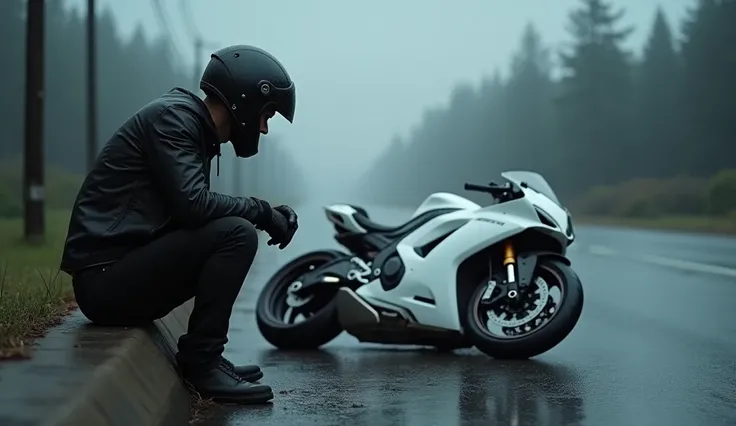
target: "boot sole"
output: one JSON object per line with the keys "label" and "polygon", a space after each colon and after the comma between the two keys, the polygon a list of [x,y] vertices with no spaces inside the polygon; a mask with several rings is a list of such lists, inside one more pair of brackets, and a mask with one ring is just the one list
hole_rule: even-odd
{"label": "boot sole", "polygon": [[265,404],[270,402],[274,397],[273,392],[265,394],[241,395],[215,396],[206,396],[214,402],[222,404],[232,404],[236,405],[255,404]]}

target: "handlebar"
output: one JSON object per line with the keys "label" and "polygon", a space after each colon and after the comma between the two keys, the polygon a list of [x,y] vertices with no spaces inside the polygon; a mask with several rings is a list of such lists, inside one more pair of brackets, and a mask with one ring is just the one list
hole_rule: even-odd
{"label": "handlebar", "polygon": [[464,189],[469,191],[482,192],[494,195],[502,194],[508,192],[512,190],[512,186],[510,184],[506,184],[501,186],[493,182],[486,185],[482,185],[470,183],[465,183]]}
{"label": "handlebar", "polygon": [[492,191],[490,186],[481,185],[470,183],[465,183],[464,188],[464,189],[468,191],[484,192],[488,192]]}
{"label": "handlebar", "polygon": [[481,192],[489,194],[496,199],[502,201],[510,200],[518,197],[520,193],[510,182],[503,185],[499,185],[491,181],[488,185],[482,185],[470,183],[465,183],[464,188],[465,190],[470,191]]}

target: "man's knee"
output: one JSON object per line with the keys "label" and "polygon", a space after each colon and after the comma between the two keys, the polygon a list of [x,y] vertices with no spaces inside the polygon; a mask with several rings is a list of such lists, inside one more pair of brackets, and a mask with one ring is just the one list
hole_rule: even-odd
{"label": "man's knee", "polygon": [[215,289],[223,300],[235,299],[255,259],[258,246],[258,237],[256,228],[247,220],[236,217],[227,217],[214,220],[207,225],[205,232],[209,233],[209,237],[214,239],[214,247],[211,256],[205,264],[207,275],[207,280],[213,280],[218,283],[209,287]]}
{"label": "man's knee", "polygon": [[258,247],[258,234],[256,229],[252,223],[245,219],[238,217],[223,217],[225,218],[216,219],[208,225],[219,234],[223,236],[225,242],[236,245],[250,251],[253,251],[254,255]]}

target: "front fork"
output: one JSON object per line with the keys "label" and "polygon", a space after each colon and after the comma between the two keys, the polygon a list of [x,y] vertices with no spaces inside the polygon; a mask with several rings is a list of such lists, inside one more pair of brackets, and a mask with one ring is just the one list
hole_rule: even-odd
{"label": "front fork", "polygon": [[507,296],[512,299],[516,298],[518,295],[518,283],[516,277],[516,254],[512,242],[507,240],[504,247],[504,259],[503,264],[506,269],[507,279]]}
{"label": "front fork", "polygon": [[[505,296],[511,299],[514,299],[518,297],[518,284],[516,270],[516,264],[517,256],[513,245],[511,241],[506,241],[504,245],[504,255],[503,264],[506,274],[506,279],[504,283],[504,288],[507,290]],[[489,280],[481,299],[482,303],[492,303],[500,297],[491,300],[494,289],[498,285],[493,279],[493,262],[491,258],[488,263],[489,273]]]}

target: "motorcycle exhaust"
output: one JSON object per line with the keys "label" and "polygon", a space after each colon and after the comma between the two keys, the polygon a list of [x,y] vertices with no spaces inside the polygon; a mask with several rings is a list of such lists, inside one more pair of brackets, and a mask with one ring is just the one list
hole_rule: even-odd
{"label": "motorcycle exhaust", "polygon": [[346,287],[341,287],[336,296],[336,301],[338,313],[338,319],[340,323],[345,330],[349,330],[361,327],[378,325],[380,321],[379,313],[371,306],[361,298],[352,290]]}

